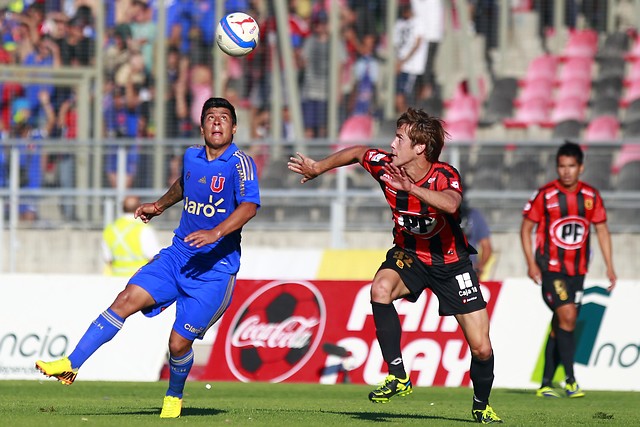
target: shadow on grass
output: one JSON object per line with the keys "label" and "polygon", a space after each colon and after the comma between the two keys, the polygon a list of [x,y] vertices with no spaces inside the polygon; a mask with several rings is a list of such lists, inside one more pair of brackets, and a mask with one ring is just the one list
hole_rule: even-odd
{"label": "shadow on grass", "polygon": [[469,418],[457,418],[429,415],[405,414],[389,413],[379,412],[375,413],[369,412],[348,412],[326,411],[320,411],[323,412],[339,415],[348,416],[354,419],[358,420],[374,422],[388,422],[392,420],[414,419],[419,420],[441,420],[461,422],[475,423],[475,421]]}
{"label": "shadow on grass", "polygon": [[[112,410],[107,411],[81,412],[73,413],[67,412],[63,415],[90,416],[116,416],[149,415],[153,416],[154,415],[159,417],[161,410],[160,406],[157,408],[153,408],[131,411],[124,410],[115,412]],[[182,409],[181,416],[215,416],[227,413],[229,411],[213,408],[183,407]]]}

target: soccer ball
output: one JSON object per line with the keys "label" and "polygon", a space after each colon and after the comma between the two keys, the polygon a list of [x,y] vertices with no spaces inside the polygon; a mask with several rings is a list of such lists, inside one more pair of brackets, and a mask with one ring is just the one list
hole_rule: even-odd
{"label": "soccer ball", "polygon": [[227,15],[220,20],[216,30],[216,41],[220,49],[228,55],[236,57],[247,55],[255,49],[259,40],[259,28],[257,23],[254,18],[244,13],[236,12]]}

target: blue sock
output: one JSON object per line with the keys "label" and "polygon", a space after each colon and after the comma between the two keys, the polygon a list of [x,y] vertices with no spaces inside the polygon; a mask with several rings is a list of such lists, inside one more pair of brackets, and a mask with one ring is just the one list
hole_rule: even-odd
{"label": "blue sock", "polygon": [[192,348],[184,355],[175,359],[172,355],[169,360],[170,370],[169,388],[166,395],[175,397],[182,398],[185,384],[186,381],[194,362],[194,354]]}
{"label": "blue sock", "polygon": [[109,341],[119,332],[125,320],[118,315],[109,308],[98,316],[97,320],[94,320],[76,346],[72,353],[68,356],[71,363],[72,368],[76,369],[80,368],[89,357],[103,344]]}

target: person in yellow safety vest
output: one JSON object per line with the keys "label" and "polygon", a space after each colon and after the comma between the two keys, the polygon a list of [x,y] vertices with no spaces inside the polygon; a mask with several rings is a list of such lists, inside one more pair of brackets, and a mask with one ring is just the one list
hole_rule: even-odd
{"label": "person in yellow safety vest", "polygon": [[116,276],[131,276],[157,254],[161,248],[153,227],[134,218],[134,212],[140,204],[140,199],[136,196],[126,196],[122,206],[123,214],[113,222],[105,227],[103,234],[103,258],[107,264],[105,274]]}

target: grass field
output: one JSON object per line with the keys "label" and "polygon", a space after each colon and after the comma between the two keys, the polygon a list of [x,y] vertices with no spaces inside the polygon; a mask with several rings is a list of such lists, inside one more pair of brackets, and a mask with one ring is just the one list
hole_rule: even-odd
{"label": "grass field", "polygon": [[[160,420],[159,414],[163,396],[167,386],[167,382],[141,383],[79,381],[67,388],[53,380],[37,381],[0,381],[0,427],[75,426],[107,426],[114,427],[171,425],[244,426],[325,426],[420,425],[439,426],[472,425],[470,411],[472,391],[464,388],[415,388],[412,395],[392,400],[389,404],[372,404],[366,398],[372,386],[342,385],[245,383],[211,383],[211,389],[207,389],[204,382],[187,382],[182,417],[174,420]],[[492,395],[492,405],[507,424],[515,426],[566,425],[583,425],[640,426],[640,393],[588,391],[587,397],[580,399],[537,399],[531,390],[495,389]]]}

